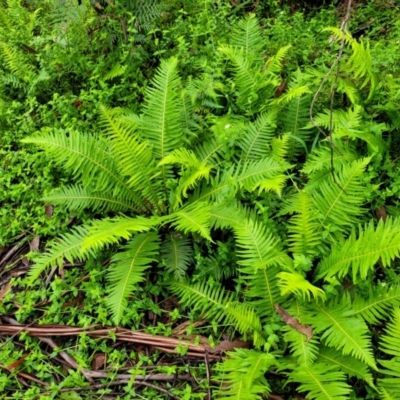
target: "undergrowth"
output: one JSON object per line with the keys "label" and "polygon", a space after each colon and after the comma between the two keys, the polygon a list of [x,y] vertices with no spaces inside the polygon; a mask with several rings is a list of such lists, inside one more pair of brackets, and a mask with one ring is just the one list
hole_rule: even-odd
{"label": "undergrowth", "polygon": [[[2,0],[0,14],[0,113],[2,165],[1,240],[5,255],[18,240],[39,237],[47,245],[8,265],[3,274],[22,264],[29,267],[28,274],[12,278],[2,292],[1,313],[22,323],[57,324],[67,326],[118,326],[169,337],[181,323],[187,323],[181,336],[213,346],[222,341],[246,343],[246,348],[230,348],[219,363],[161,363],[159,350],[149,353],[136,346],[124,347],[116,340],[98,340],[83,334],[62,343],[80,367],[68,370],[51,362],[59,350],[45,351],[38,340],[22,332],[18,341],[3,339],[0,387],[8,398],[86,398],[75,388],[89,385],[80,369],[89,369],[101,353],[110,384],[115,374],[128,370],[132,378],[115,391],[107,386],[89,391],[91,399],[114,394],[114,398],[165,398],[156,387],[137,388],[133,378],[151,367],[158,373],[191,374],[195,381],[167,385],[168,393],[183,399],[261,399],[273,395],[291,399],[304,394],[308,399],[395,399],[400,390],[399,370],[400,289],[398,276],[400,247],[398,148],[399,142],[398,94],[399,86],[397,43],[399,39],[398,9],[387,2],[360,2],[353,7],[348,30],[339,29],[344,7],[333,3],[317,10],[302,3],[182,1],[144,2],[36,1]],[[25,388],[19,374],[24,372],[40,380]],[[327,73],[340,53],[339,68]],[[184,358],[187,348],[175,349]]]}

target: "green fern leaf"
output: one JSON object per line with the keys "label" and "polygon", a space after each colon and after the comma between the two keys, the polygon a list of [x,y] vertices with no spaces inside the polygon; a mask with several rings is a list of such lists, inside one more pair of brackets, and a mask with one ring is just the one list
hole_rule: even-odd
{"label": "green fern leaf", "polygon": [[166,270],[176,281],[182,280],[186,276],[186,272],[193,259],[193,249],[189,238],[183,236],[179,233],[175,232],[170,232],[161,247],[161,253]]}
{"label": "green fern leaf", "polygon": [[270,392],[270,387],[264,376],[269,369],[277,364],[273,355],[269,353],[246,349],[236,349],[236,352],[228,352],[227,357],[222,363],[218,363],[216,367],[217,375],[215,379],[221,383],[221,387],[215,393],[216,398],[220,400],[258,400],[262,398],[261,396]]}
{"label": "green fern leaf", "polygon": [[302,366],[298,368],[289,374],[289,382],[295,382],[300,383],[299,390],[302,392],[307,392],[307,398],[311,400],[349,400],[348,394],[351,392],[351,387],[347,384],[345,374],[339,371],[333,366],[322,363],[315,363],[309,368]]}
{"label": "green fern leaf", "polygon": [[72,263],[86,259],[90,255],[95,255],[90,250],[83,255],[81,251],[82,245],[88,234],[88,226],[77,226],[69,233],[61,235],[59,239],[51,243],[47,252],[37,258],[34,265],[30,269],[28,283],[31,285],[38,279],[40,274],[48,267],[53,267],[57,265],[61,267],[63,263],[64,259]]}
{"label": "green fern leaf", "polygon": [[77,185],[72,185],[54,191],[49,195],[46,196],[41,199],[48,203],[62,205],[71,210],[81,211],[85,209],[99,210],[104,212],[111,211],[124,211],[133,210],[137,211],[137,207],[130,201],[130,198],[121,198],[102,192],[92,192],[87,188]]}
{"label": "green fern leaf", "polygon": [[372,353],[370,340],[368,336],[369,330],[365,322],[358,318],[345,316],[345,312],[347,311],[347,307],[342,305],[328,306],[316,305],[309,309],[315,315],[309,320],[316,334],[321,334],[321,340],[329,346],[341,350],[344,355],[350,355],[366,363],[371,367],[376,369],[375,361]]}
{"label": "green fern leaf", "polygon": [[386,331],[381,340],[380,350],[388,355],[393,356],[390,360],[379,360],[379,362],[383,368],[380,372],[387,376],[378,380],[379,388],[387,392],[387,395],[394,396],[393,399],[400,393],[400,345],[399,347],[400,339],[400,309],[395,309],[392,321],[388,325]]}
{"label": "green fern leaf", "polygon": [[243,152],[243,161],[246,162],[249,160],[257,160],[266,157],[270,152],[271,141],[274,135],[274,132],[276,128],[277,112],[276,108],[261,114],[256,121],[250,123],[247,127],[242,137],[238,143]]}
{"label": "green fern leaf", "polygon": [[111,265],[107,275],[107,279],[110,285],[109,289],[110,294],[107,300],[107,304],[113,315],[113,320],[118,325],[128,304],[128,298],[135,288],[136,284],[144,280],[144,271],[149,267],[151,262],[155,261],[158,254],[159,244],[160,240],[157,234],[153,232],[139,234],[132,238],[126,246],[124,246],[124,251],[118,253],[113,256]]}
{"label": "green fern leaf", "polygon": [[338,351],[332,348],[326,347],[322,347],[319,352],[318,357],[320,362],[328,364],[337,366],[338,370],[344,373],[350,377],[355,377],[362,380],[366,381],[369,385],[373,387],[373,378],[369,371],[368,366],[363,362],[352,357],[344,355]]}
{"label": "green fern leaf", "polygon": [[380,260],[384,267],[392,265],[392,261],[400,256],[400,219],[396,218],[388,218],[386,221],[380,220],[375,228],[373,221],[360,230],[358,237],[354,231],[349,238],[339,245],[334,247],[330,255],[322,261],[317,270],[318,277],[322,277],[329,278],[335,275],[342,278],[350,272],[355,283],[358,279],[365,280],[369,272],[376,264]]}
{"label": "green fern leaf", "polygon": [[135,232],[144,232],[148,231],[160,223],[163,219],[156,217],[147,218],[141,217],[132,218],[121,216],[123,217],[106,218],[95,222],[91,225],[87,236],[83,242],[82,247],[83,251],[93,250],[97,251],[108,245],[117,243],[122,239],[128,240]]}
{"label": "green fern leaf", "polygon": [[336,176],[335,181],[331,175],[319,183],[318,187],[310,190],[314,204],[319,212],[318,218],[322,228],[329,224],[333,224],[342,231],[349,231],[349,228],[358,222],[364,211],[361,207],[364,201],[364,186],[362,180],[362,176],[367,164],[371,160],[367,158],[363,160],[356,161],[349,165],[345,165],[339,170],[335,172]]}
{"label": "green fern leaf", "polygon": [[159,209],[161,187],[160,182],[156,178],[159,173],[155,163],[149,142],[145,141],[140,141],[135,132],[136,124],[130,124],[120,121],[114,117],[112,111],[103,106],[100,106],[101,117],[100,122],[104,132],[110,137],[113,148],[113,154],[123,175],[129,178],[128,183],[129,187],[141,192],[143,197],[150,200],[153,206]]}

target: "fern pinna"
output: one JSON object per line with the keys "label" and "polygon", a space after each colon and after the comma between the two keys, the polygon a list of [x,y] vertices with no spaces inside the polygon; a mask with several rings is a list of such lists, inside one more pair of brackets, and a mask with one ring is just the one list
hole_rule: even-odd
{"label": "fern pinna", "polygon": [[[400,219],[391,217],[377,222],[368,217],[369,167],[378,162],[377,151],[386,150],[380,135],[382,125],[366,134],[370,126],[363,119],[362,96],[373,96],[375,81],[370,65],[368,48],[345,36],[352,51],[341,87],[352,100],[352,109],[333,111],[331,143],[315,136],[319,133],[307,119],[311,94],[324,77],[318,71],[294,72],[286,93],[277,99],[275,93],[280,84],[284,58],[290,51],[289,45],[266,59],[260,26],[252,14],[236,26],[231,43],[221,45],[215,56],[225,74],[217,85],[227,100],[226,115],[222,115],[216,92],[208,88],[209,101],[205,100],[201,77],[182,82],[176,57],[162,62],[146,93],[141,115],[100,105],[99,111],[102,134],[47,129],[23,141],[40,147],[72,173],[77,183],[61,188],[45,198],[46,202],[65,206],[72,210],[92,209],[107,214],[105,218],[78,226],[52,244],[31,269],[30,280],[33,284],[45,269],[68,260],[96,257],[103,248],[118,246],[108,270],[108,303],[115,324],[125,324],[124,311],[129,305],[129,299],[151,267],[165,268],[167,278],[161,283],[180,299],[181,304],[217,324],[231,325],[241,335],[252,339],[253,348],[228,353],[226,361],[214,367],[222,386],[214,392],[218,399],[260,399],[273,389],[269,371],[279,372],[280,382],[296,388],[310,399],[348,400],[358,394],[355,380],[363,381],[370,392],[387,399],[394,399],[399,388],[400,356],[396,347],[400,292],[399,281],[386,282],[377,277],[376,270],[395,266],[400,253]],[[228,265],[218,265],[218,259],[211,254],[203,257],[203,265],[195,260],[195,248],[222,249],[223,237],[229,237]],[[394,317],[379,345],[380,354],[371,339],[376,325]],[[327,126],[328,116],[323,104],[314,121],[323,128]],[[226,281],[235,285],[235,291],[226,290]],[[352,88],[344,81],[351,78]]]}

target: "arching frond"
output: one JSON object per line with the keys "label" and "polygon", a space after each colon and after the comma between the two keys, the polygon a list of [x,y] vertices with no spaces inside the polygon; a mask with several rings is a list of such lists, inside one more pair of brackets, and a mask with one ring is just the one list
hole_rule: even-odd
{"label": "arching frond", "polygon": [[342,278],[351,272],[353,282],[366,279],[367,275],[376,264],[379,259],[384,267],[390,266],[393,260],[400,256],[400,218],[388,218],[385,222],[381,219],[378,223],[377,226],[372,222],[360,229],[358,236],[354,230],[349,238],[339,245],[335,246],[329,256],[322,261],[317,270],[318,276],[328,278],[336,275],[340,278]]}
{"label": "arching frond", "polygon": [[363,362],[359,360],[349,356],[344,355],[334,348],[328,347],[323,346],[320,350],[318,356],[319,361],[328,364],[335,365],[338,369],[340,371],[344,373],[350,377],[355,377],[363,380],[367,382],[370,386],[374,386],[373,382],[373,378],[371,374],[367,365]]}
{"label": "arching frond", "polygon": [[300,333],[294,329],[287,325],[283,329],[284,333],[283,337],[285,341],[289,343],[290,350],[291,352],[291,356],[295,357],[299,365],[304,366],[310,368],[317,358],[318,354],[318,340],[314,337],[308,340],[306,336]]}
{"label": "arching frond", "polygon": [[88,226],[76,226],[71,232],[60,236],[58,240],[52,242],[46,252],[35,259],[35,264],[29,269],[29,284],[33,284],[38,279],[40,274],[48,267],[53,267],[57,265],[61,267],[65,259],[71,263],[78,261],[83,261],[88,256],[93,254],[90,250],[83,256],[81,250],[83,241],[84,241],[88,233]]}
{"label": "arching frond", "polygon": [[128,240],[135,232],[144,232],[148,231],[161,222],[161,218],[155,217],[148,218],[142,217],[128,218],[130,217],[120,216],[122,217],[106,218],[94,222],[90,227],[87,236],[83,242],[82,247],[83,251],[93,250],[97,251],[108,245],[117,243],[122,239]]}
{"label": "arching frond", "polygon": [[67,209],[79,211],[89,208],[93,210],[106,211],[119,211],[121,212],[131,210],[137,210],[137,207],[132,202],[130,197],[124,198],[121,196],[114,196],[106,192],[93,192],[89,189],[80,185],[71,185],[54,191],[50,194],[44,197],[43,200],[50,204],[61,205],[65,206]]}
{"label": "arching frond", "polygon": [[[356,294],[352,302],[352,308],[345,313],[346,316],[357,316],[363,318],[368,324],[376,324],[384,319],[387,319],[392,312],[394,307],[400,307],[400,285],[396,285],[388,287],[383,285],[381,286],[375,286],[370,288],[368,295],[364,297],[360,294]],[[351,304],[351,299],[345,297],[342,303]]]}
{"label": "arching frond", "polygon": [[254,160],[260,159],[266,157],[271,152],[271,141],[274,135],[274,132],[276,128],[277,113],[277,109],[271,109],[270,111],[262,113],[255,121],[250,123],[247,127],[238,143],[243,152],[243,161]]}
{"label": "arching frond", "polygon": [[126,246],[124,246],[124,251],[115,254],[112,258],[112,262],[108,271],[107,278],[109,285],[109,290],[110,294],[107,300],[107,304],[113,315],[113,319],[116,324],[119,323],[126,308],[128,303],[128,298],[134,289],[136,284],[144,280],[144,271],[149,267],[151,262],[155,261],[158,253],[160,239],[157,234],[153,232],[139,234],[132,238]]}
{"label": "arching frond", "polygon": [[191,246],[191,242],[189,238],[184,236],[177,232],[170,232],[167,236],[166,240],[163,243],[161,249],[161,254],[163,263],[168,274],[173,276],[174,279],[178,281],[183,279],[186,275],[186,272],[193,259],[193,247]]}
{"label": "arching frond", "polygon": [[344,355],[350,355],[366,363],[371,367],[376,369],[375,361],[372,352],[370,339],[368,336],[369,331],[368,327],[364,321],[358,318],[344,316],[347,310],[347,306],[337,305],[319,305],[315,304],[310,310],[315,315],[310,322],[315,332],[320,335],[322,342],[331,347],[341,350]]}
{"label": "arching frond", "polygon": [[106,190],[110,193],[126,197],[130,197],[135,204],[140,205],[144,202],[128,185],[126,180],[120,176],[115,160],[108,152],[107,143],[99,139],[99,137],[89,134],[85,134],[72,131],[67,134],[61,130],[52,130],[54,131],[41,132],[28,138],[21,140],[25,143],[32,143],[43,149],[52,156],[54,160],[68,170],[72,172],[76,180],[80,181],[84,186],[91,187],[93,191],[102,191]]}
{"label": "arching frond", "polygon": [[189,308],[193,311],[197,311],[201,313],[202,317],[220,323],[226,320],[228,316],[225,311],[225,307],[231,303],[236,303],[236,294],[234,293],[225,291],[221,286],[215,284],[210,286],[205,280],[191,285],[188,281],[171,281],[168,285],[171,291],[176,295],[177,295],[182,305]]}
{"label": "arching frond", "polygon": [[261,396],[270,392],[270,388],[268,383],[264,376],[269,368],[277,364],[277,362],[272,354],[248,349],[236,349],[236,352],[227,352],[227,358],[222,362],[216,365],[217,375],[215,379],[221,383],[221,388],[215,391],[216,399],[223,400],[260,400]]}
{"label": "arching frond", "polygon": [[123,175],[127,177],[129,187],[141,192],[143,197],[149,200],[156,209],[159,207],[161,187],[161,183],[157,178],[159,171],[154,160],[150,143],[147,141],[141,141],[135,131],[137,124],[129,124],[119,121],[107,107],[100,106],[101,117],[100,122],[104,132],[110,137],[114,157],[118,164],[119,168]]}
{"label": "arching frond", "polygon": [[300,384],[299,388],[300,392],[306,392],[307,399],[314,400],[348,400],[348,395],[351,391],[351,387],[347,383],[345,373],[338,371],[336,367],[325,363],[318,362],[313,364],[312,367],[306,368],[308,367],[301,366],[289,374],[289,382],[296,382]]}
{"label": "arching frond", "polygon": [[385,333],[381,338],[380,350],[386,354],[393,357],[388,360],[379,360],[379,362],[383,368],[380,372],[386,376],[378,380],[379,388],[387,392],[388,395],[393,395],[395,399],[400,392],[400,348],[399,344],[400,340],[400,310],[398,307],[394,312],[392,321],[387,326]]}
{"label": "arching frond", "polygon": [[319,183],[317,187],[312,189],[311,194],[313,202],[319,213],[319,221],[322,227],[324,227],[329,224],[333,224],[342,231],[348,231],[351,226],[358,223],[360,217],[364,212],[362,205],[364,201],[365,192],[364,185],[362,181],[362,175],[370,159],[366,159],[354,162],[348,165],[343,166],[335,172],[336,180],[331,175]]}

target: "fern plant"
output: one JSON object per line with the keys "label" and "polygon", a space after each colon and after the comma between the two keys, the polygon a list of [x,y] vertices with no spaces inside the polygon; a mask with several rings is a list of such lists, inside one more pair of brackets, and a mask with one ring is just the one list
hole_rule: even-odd
{"label": "fern plant", "polygon": [[[321,101],[315,121],[320,127],[333,127],[331,140],[322,139],[306,116],[311,102],[310,96],[323,79],[322,71],[294,72],[286,93],[276,98],[285,56],[291,50],[288,45],[273,56],[265,56],[260,25],[252,14],[235,26],[231,42],[220,45],[215,55],[222,71],[217,83],[203,84],[190,78],[187,83],[181,80],[176,57],[162,61],[155,77],[145,91],[145,98],[139,116],[128,110],[100,107],[102,134],[64,130],[45,130],[23,141],[39,146],[72,173],[77,184],[59,189],[44,200],[76,210],[90,208],[108,215],[78,227],[53,243],[47,253],[39,257],[29,274],[32,284],[45,269],[68,260],[94,257],[108,246],[115,251],[108,271],[109,305],[115,323],[123,323],[130,296],[151,267],[165,268],[169,276],[162,283],[192,311],[216,324],[230,325],[241,335],[252,340],[254,348],[229,353],[226,361],[215,366],[221,386],[216,390],[216,399],[258,399],[272,391],[267,376],[272,370],[280,376],[280,382],[297,388],[311,399],[349,399],[359,395],[354,388],[354,380],[360,381],[371,392],[390,398],[395,391],[398,377],[395,328],[390,326],[381,351],[395,358],[382,360],[374,346],[372,335],[378,322],[385,322],[400,304],[400,286],[385,282],[385,269],[396,266],[399,258],[400,219],[391,217],[376,223],[370,216],[371,167],[379,162],[379,152],[387,150],[381,135],[384,125],[365,120],[366,111],[358,100],[347,110],[334,109],[330,121],[330,96]],[[350,46],[345,79],[352,82],[352,91],[346,85],[347,95],[359,100],[366,85],[373,94],[375,79],[369,66],[369,46],[358,43],[347,35],[345,39]],[[212,248],[224,235],[228,236],[233,266],[216,265],[210,278],[194,261],[194,248]],[[207,268],[217,258],[207,253]],[[342,33],[332,30],[340,40]],[[301,166],[293,171],[294,162]],[[364,134],[372,127],[370,137]]]}

